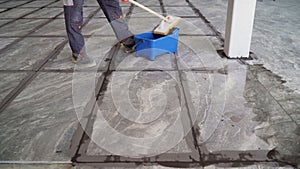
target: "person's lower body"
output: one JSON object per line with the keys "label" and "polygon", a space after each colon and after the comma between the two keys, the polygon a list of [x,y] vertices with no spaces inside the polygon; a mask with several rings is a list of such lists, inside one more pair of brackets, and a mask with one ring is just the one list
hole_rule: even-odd
{"label": "person's lower body", "polygon": [[85,48],[85,43],[81,28],[82,28],[83,22],[83,6],[84,0],[68,0],[70,4],[64,4],[64,12],[66,29],[70,46],[72,51],[72,62],[76,64],[78,62],[82,65],[84,65],[88,67],[96,66],[96,62],[88,56],[86,51]]}
{"label": "person's lower body", "polygon": [[119,4],[119,0],[97,0],[106,17],[114,31],[115,34],[119,42],[125,47],[125,51],[129,53],[134,51],[135,43],[134,39],[133,34],[129,29],[127,24],[123,16],[122,10]]}
{"label": "person's lower body", "polygon": [[[64,7],[65,23],[68,37],[70,46],[72,51],[72,61],[75,63],[79,62],[83,63],[94,64],[90,58],[89,58],[85,49],[85,43],[84,38],[82,34],[83,18],[83,8],[84,0],[68,0],[66,0],[72,4],[65,4]],[[127,48],[127,51],[134,49],[134,40],[133,35],[129,29],[127,24],[123,16],[122,11],[119,5],[119,0],[97,0],[113,29],[116,36],[119,42],[124,45],[125,49]]]}

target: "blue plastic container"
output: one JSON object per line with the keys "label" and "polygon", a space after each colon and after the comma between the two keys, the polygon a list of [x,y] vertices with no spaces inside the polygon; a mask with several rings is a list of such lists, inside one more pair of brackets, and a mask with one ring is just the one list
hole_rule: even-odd
{"label": "blue plastic container", "polygon": [[146,56],[150,58],[150,60],[155,60],[156,57],[163,54],[169,53],[173,53],[177,52],[178,46],[179,29],[177,28],[172,31],[172,33],[166,36],[154,34],[152,32],[148,32],[136,35],[135,36],[135,41],[137,45],[136,48],[136,56]]}

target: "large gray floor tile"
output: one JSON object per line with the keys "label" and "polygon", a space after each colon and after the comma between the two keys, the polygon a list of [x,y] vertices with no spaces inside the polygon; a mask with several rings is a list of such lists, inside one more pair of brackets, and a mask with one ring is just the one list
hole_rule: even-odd
{"label": "large gray floor tile", "polygon": [[264,150],[268,151],[274,148],[284,155],[300,155],[295,150],[299,148],[298,142],[294,140],[299,140],[299,134],[297,134],[297,124],[274,99],[265,88],[253,75],[247,66],[243,66],[233,62],[227,66],[227,74],[206,74],[194,72],[187,72],[187,79],[195,78],[199,84],[199,89],[191,87],[188,80],[192,100],[194,100],[192,106],[197,107],[197,91],[206,91],[202,86],[206,83],[211,83],[208,90],[210,94],[207,100],[209,109],[205,110],[200,109],[201,111],[197,117],[198,126],[200,135],[198,139],[201,149],[204,153],[225,151],[238,151],[255,150],[260,151]]}
{"label": "large gray floor tile", "polygon": [[48,21],[47,19],[20,19],[22,20],[18,20],[12,23],[8,24],[4,26],[0,29],[0,36],[23,36],[27,34],[31,31],[35,29],[38,26]]}
{"label": "large gray floor tile", "polygon": [[218,54],[216,50],[221,46],[217,39],[213,37],[188,36],[181,36],[183,37],[179,37],[178,58],[178,65],[179,69],[198,70],[208,69],[210,70],[215,69],[220,69],[224,68],[226,64],[226,60],[222,59],[221,58]]}
{"label": "large gray floor tile", "polygon": [[0,73],[0,91],[0,102],[2,102],[6,95],[7,96],[21,81],[21,80],[25,78],[27,74],[28,73]]}
{"label": "large gray floor tile", "polygon": [[[207,149],[208,152],[203,152],[205,153],[217,151],[224,151],[233,150],[237,151],[254,150],[270,150],[275,147],[266,143],[263,139],[259,137],[255,131],[256,127],[262,123],[254,120],[256,114],[251,108],[246,105],[247,101],[243,94],[248,90],[246,85],[247,66],[241,66],[237,63],[232,64],[227,67],[228,75],[212,75],[211,94],[209,99],[208,97],[208,102],[210,105],[208,110],[201,112],[198,126],[200,130],[199,143],[203,149]],[[193,90],[190,94],[194,95]]]}
{"label": "large gray floor tile", "polygon": [[[282,83],[281,78],[269,71],[260,66],[249,66],[249,79],[257,79],[257,83],[261,83],[261,88],[266,88],[265,93],[251,89],[248,93],[252,92],[249,98],[254,104],[255,111],[258,117],[257,120],[262,122],[261,128],[259,128],[259,132],[265,140],[268,133],[269,135],[268,141],[276,145],[276,149],[281,153],[287,155],[300,155],[299,148],[299,142],[295,140],[299,140],[300,136],[299,131],[297,133],[300,120],[300,112],[299,105],[300,95],[294,91],[289,89]],[[259,93],[263,96],[273,98],[269,100],[263,98],[263,100],[259,98]]]}
{"label": "large gray floor tile", "polygon": [[26,16],[25,18],[52,18],[56,16],[60,13],[64,11],[63,10],[62,8],[44,8],[40,10],[31,14]]}
{"label": "large gray floor tile", "polygon": [[58,54],[58,56],[54,58],[49,61],[45,68],[47,70],[66,70],[81,69],[79,70],[86,69],[90,69],[94,70],[98,69],[102,70],[106,70],[109,62],[107,62],[106,58],[110,59],[109,53],[110,51],[113,47],[117,40],[113,37],[92,37],[87,39],[86,40],[86,50],[89,56],[96,61],[97,65],[96,67],[88,68],[81,68],[79,64],[79,66],[74,65],[71,61],[71,56],[72,52],[68,44],[64,47],[62,51]]}
{"label": "large gray floor tile", "polygon": [[[2,127],[0,134],[1,139],[0,150],[0,157],[1,161],[17,161],[21,160],[26,161],[70,161],[68,150],[71,143],[72,136],[78,125],[79,119],[83,119],[83,115],[81,111],[95,94],[92,89],[88,92],[86,81],[95,82],[95,78],[93,73],[78,73],[76,79],[72,73],[40,73],[13,101],[0,115],[1,119],[5,119],[0,121]],[[84,90],[85,92],[79,100],[74,100],[75,94]]]}
{"label": "large gray floor tile", "polygon": [[97,155],[122,154],[123,156],[140,157],[154,155],[159,155],[168,151],[179,153],[182,152],[190,152],[191,150],[185,141],[177,146],[177,144],[184,140],[183,137],[190,128],[190,123],[184,102],[184,97],[180,85],[178,74],[175,72],[136,72],[114,72],[110,79],[102,101],[98,103],[96,116],[91,137],[92,141],[98,145],[90,144],[87,153],[89,155]]}
{"label": "large gray floor tile", "polygon": [[125,70],[141,70],[139,71],[146,70],[154,70],[152,69],[159,70],[176,70],[176,59],[174,54],[164,54],[156,57],[155,61],[150,61],[149,57],[143,56],[136,57],[136,53],[127,54],[122,50],[124,50],[122,47],[114,57],[111,64],[111,70],[116,70],[120,71]]}
{"label": "large gray floor tile", "polygon": [[65,38],[26,38],[13,46],[4,51],[0,54],[0,64],[1,70],[32,70],[34,65],[38,62],[46,58],[64,39]]}

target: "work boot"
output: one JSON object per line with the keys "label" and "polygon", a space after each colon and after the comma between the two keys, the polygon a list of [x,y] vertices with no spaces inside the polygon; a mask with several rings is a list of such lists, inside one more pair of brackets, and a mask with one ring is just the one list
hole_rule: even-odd
{"label": "work boot", "polygon": [[88,67],[92,67],[96,66],[96,62],[90,57],[88,55],[84,55],[84,56],[80,54],[73,54],[72,57],[72,61],[73,63],[78,65],[79,66]]}
{"label": "work boot", "polygon": [[132,36],[125,39],[125,40],[120,43],[124,46],[124,52],[127,53],[131,53],[135,52],[135,47],[136,47],[135,43],[134,36]]}

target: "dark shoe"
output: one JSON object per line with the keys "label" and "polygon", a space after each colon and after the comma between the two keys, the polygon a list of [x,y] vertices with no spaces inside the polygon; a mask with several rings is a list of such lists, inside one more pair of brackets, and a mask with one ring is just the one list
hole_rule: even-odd
{"label": "dark shoe", "polygon": [[96,62],[91,58],[88,55],[84,56],[83,56],[79,54],[73,54],[72,57],[72,61],[75,65],[76,64],[80,66],[87,67],[92,67],[96,66]]}
{"label": "dark shoe", "polygon": [[136,48],[134,36],[130,36],[132,37],[129,37],[120,43],[124,46],[124,52],[127,53],[131,53],[135,52],[135,46]]}

